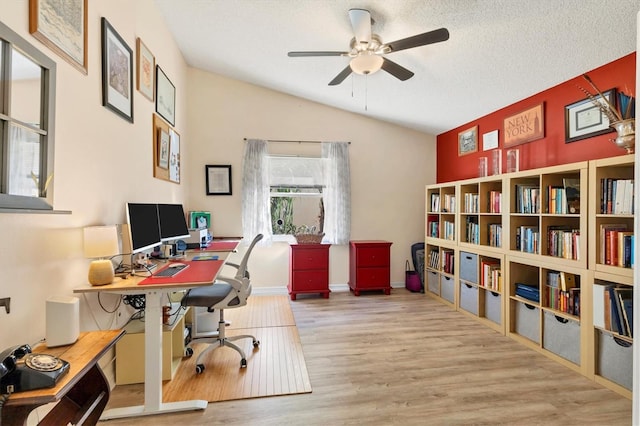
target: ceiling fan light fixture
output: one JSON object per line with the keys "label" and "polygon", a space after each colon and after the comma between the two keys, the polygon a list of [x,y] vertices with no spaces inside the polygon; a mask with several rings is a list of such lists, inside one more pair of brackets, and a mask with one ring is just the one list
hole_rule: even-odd
{"label": "ceiling fan light fixture", "polygon": [[372,74],[380,70],[382,66],[384,61],[382,57],[378,55],[371,53],[364,53],[354,58],[350,62],[350,67],[354,73],[363,75]]}

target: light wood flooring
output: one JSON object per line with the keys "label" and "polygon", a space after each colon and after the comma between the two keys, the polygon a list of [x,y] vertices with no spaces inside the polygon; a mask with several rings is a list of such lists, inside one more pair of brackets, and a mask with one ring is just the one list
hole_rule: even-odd
{"label": "light wood flooring", "polygon": [[[532,350],[421,294],[410,293],[403,289],[393,289],[390,296],[377,292],[356,297],[347,292],[332,292],[329,298],[298,296],[298,300],[291,303],[303,349],[313,393],[210,403],[206,410],[129,419],[111,420],[102,424],[171,425],[198,425],[211,424],[244,425],[493,425],[631,425],[631,401]],[[112,402],[134,397],[141,392],[141,386],[123,392],[117,388],[112,394]]]}

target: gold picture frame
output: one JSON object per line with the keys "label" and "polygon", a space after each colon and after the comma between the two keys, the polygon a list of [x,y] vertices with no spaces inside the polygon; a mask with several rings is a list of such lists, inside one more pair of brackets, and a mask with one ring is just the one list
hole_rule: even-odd
{"label": "gold picture frame", "polygon": [[155,57],[139,37],[136,40],[136,78],[137,90],[148,99],[153,102],[155,93]]}
{"label": "gold picture frame", "polygon": [[88,30],[87,17],[88,0],[65,0],[63,11],[56,7],[59,3],[51,0],[29,0],[29,32],[37,39],[86,76],[88,72],[87,51],[87,34]]}
{"label": "gold picture frame", "polygon": [[458,133],[458,155],[461,156],[469,154],[478,151],[478,127],[477,125]]}

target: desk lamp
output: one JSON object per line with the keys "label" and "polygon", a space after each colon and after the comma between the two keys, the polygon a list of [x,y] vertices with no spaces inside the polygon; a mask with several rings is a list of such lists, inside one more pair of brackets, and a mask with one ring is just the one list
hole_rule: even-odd
{"label": "desk lamp", "polygon": [[84,253],[85,257],[94,259],[90,265],[88,273],[88,281],[94,286],[110,284],[114,278],[114,270],[113,265],[109,257],[118,254],[118,239],[116,226],[93,226],[84,228]]}

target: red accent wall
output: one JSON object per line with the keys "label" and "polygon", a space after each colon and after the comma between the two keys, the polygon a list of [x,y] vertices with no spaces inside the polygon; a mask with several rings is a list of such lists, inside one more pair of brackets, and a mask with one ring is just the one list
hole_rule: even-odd
{"label": "red accent wall", "polygon": [[[626,151],[615,146],[610,140],[616,136],[614,132],[565,144],[564,110],[565,106],[586,98],[577,86],[591,89],[581,75],[570,80],[437,136],[437,183],[478,177],[479,158],[485,156],[491,161],[491,151],[482,151],[482,135],[497,129],[499,134],[499,149],[502,149],[502,172],[506,171],[506,151],[504,144],[503,119],[544,102],[545,138],[518,145],[520,152],[520,170],[525,170],[594,159],[625,155]],[[630,54],[596,69],[586,72],[602,92],[613,88],[635,96],[635,70],[636,52]],[[458,157],[458,133],[478,124],[478,151]]]}

